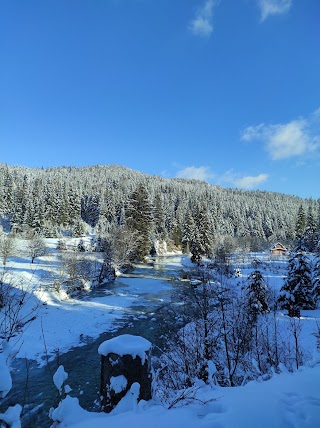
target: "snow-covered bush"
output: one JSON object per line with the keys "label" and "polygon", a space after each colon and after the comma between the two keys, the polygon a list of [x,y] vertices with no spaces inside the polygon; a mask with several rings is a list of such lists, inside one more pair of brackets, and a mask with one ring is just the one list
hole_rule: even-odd
{"label": "snow-covered bush", "polygon": [[40,257],[45,255],[47,251],[45,240],[40,235],[36,234],[35,233],[30,239],[27,244],[27,253],[28,255],[31,259],[31,263],[33,263],[36,258]]}
{"label": "snow-covered bush", "polygon": [[[306,359],[300,344],[301,326],[298,319],[291,322],[280,323],[276,309],[275,301],[270,301],[269,291],[263,286],[263,296],[258,295],[258,304],[253,299],[254,317],[248,303],[247,295],[236,289],[226,278],[222,282],[210,280],[194,290],[194,295],[187,304],[188,308],[197,307],[198,311],[194,316],[192,321],[187,323],[173,338],[169,338],[164,352],[155,362],[157,378],[157,394],[162,401],[168,404],[185,389],[198,386],[200,381],[210,385],[217,384],[224,386],[237,386],[242,385],[253,379],[265,380],[271,377],[273,373],[279,371],[281,364],[291,371],[296,370]],[[269,306],[275,308],[273,312],[268,311]]]}
{"label": "snow-covered bush", "polygon": [[30,283],[24,283],[23,280],[17,280],[10,271],[7,270],[0,275],[0,337],[4,339],[9,340],[20,332],[25,324],[33,320],[38,307],[37,305],[28,305],[33,296],[33,290]]}

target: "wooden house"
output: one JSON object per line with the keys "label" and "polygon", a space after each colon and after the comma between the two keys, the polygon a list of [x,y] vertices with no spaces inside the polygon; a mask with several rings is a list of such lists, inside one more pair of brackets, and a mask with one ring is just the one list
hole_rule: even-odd
{"label": "wooden house", "polygon": [[270,249],[271,255],[279,256],[284,256],[286,255],[288,250],[287,249],[284,245],[279,242],[276,242],[276,243],[272,245]]}

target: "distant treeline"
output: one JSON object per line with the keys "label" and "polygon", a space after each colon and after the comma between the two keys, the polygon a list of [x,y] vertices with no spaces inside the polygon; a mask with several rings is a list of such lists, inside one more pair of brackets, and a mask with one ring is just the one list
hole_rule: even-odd
{"label": "distant treeline", "polygon": [[[206,253],[211,246],[225,237],[234,238],[237,242],[254,250],[274,241],[281,241],[287,245],[295,239],[298,214],[299,208],[304,213],[305,223],[311,214],[319,231],[320,215],[319,200],[301,198],[294,196],[264,191],[248,191],[236,189],[228,189],[195,180],[177,179],[169,179],[147,175],[116,165],[82,167],[32,168],[2,165],[0,167],[0,216],[8,221],[11,231],[16,234],[27,234],[31,231],[40,233],[47,237],[57,237],[67,233],[74,236],[80,236],[89,226],[94,227],[97,234],[106,235],[113,228],[126,224],[142,233],[152,242],[165,240],[175,246],[185,248],[197,242],[204,245],[201,251]],[[146,223],[144,231],[142,223]]]}

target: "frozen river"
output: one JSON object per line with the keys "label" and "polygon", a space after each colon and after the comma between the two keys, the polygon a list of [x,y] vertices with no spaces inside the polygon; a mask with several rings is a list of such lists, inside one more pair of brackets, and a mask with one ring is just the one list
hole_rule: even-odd
{"label": "frozen river", "polygon": [[132,299],[132,304],[124,310],[118,318],[112,323],[112,327],[103,333],[96,339],[92,339],[86,332],[86,326],[83,324],[83,333],[81,337],[82,347],[76,347],[65,353],[57,354],[55,360],[41,367],[31,360],[17,359],[13,366],[13,388],[6,400],[8,405],[18,403],[24,406],[23,427],[38,428],[50,427],[51,423],[48,414],[50,407],[56,407],[59,401],[58,392],[53,384],[52,375],[60,364],[64,365],[65,371],[69,374],[68,383],[73,390],[70,395],[78,397],[82,406],[89,410],[95,408],[94,402],[98,397],[100,382],[100,358],[97,352],[98,346],[105,340],[121,334],[141,335],[160,347],[164,345],[164,335],[170,335],[181,326],[179,314],[189,310],[185,305],[185,296],[192,292],[188,278],[188,269],[182,266],[183,256],[177,255],[166,257],[160,257],[150,260],[148,264],[136,266],[132,272],[121,277],[116,280],[79,297],[79,301],[98,301],[108,302],[108,296],[112,299]]}

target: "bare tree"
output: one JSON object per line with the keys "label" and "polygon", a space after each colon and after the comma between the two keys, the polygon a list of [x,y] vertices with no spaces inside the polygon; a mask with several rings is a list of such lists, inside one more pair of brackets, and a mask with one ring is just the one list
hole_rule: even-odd
{"label": "bare tree", "polygon": [[3,266],[5,266],[7,262],[8,257],[12,256],[14,253],[16,248],[16,244],[15,240],[11,234],[4,234],[0,235],[0,257],[2,258]]}
{"label": "bare tree", "polygon": [[[12,386],[12,381],[10,373],[10,366],[17,353],[15,348],[21,339],[25,326],[35,319],[36,313],[40,305],[33,302],[33,288],[29,282],[25,283],[22,279],[18,281],[13,276],[10,271],[3,271],[0,277],[0,368],[1,376],[3,376],[0,389],[0,399],[6,397]],[[0,426],[7,427],[20,426],[20,420],[21,406],[17,404],[16,406],[8,408],[6,412],[0,414]]]}
{"label": "bare tree", "polygon": [[115,270],[119,270],[123,268],[131,265],[135,257],[137,248],[138,248],[139,238],[138,234],[127,227],[123,225],[123,226],[116,227],[111,230],[105,242],[105,256],[106,262],[111,264],[111,265]]}
{"label": "bare tree", "polygon": [[108,277],[108,273],[105,268],[105,262],[102,260],[97,260],[96,257],[92,257],[88,254],[73,252],[64,252],[60,258],[60,268],[58,269],[53,282],[54,289],[59,293],[64,286],[65,291],[69,294],[75,291],[81,291],[87,287],[91,287],[100,284]]}
{"label": "bare tree", "polygon": [[36,234],[32,236],[27,245],[27,252],[29,256],[30,258],[31,256],[31,263],[33,263],[35,259],[42,256],[46,254],[47,250],[45,241],[40,235]]}
{"label": "bare tree", "polygon": [[292,335],[294,343],[294,361],[296,369],[298,369],[303,363],[303,354],[302,349],[300,343],[300,339],[302,328],[300,318],[291,317],[293,318],[290,318],[290,331]]}
{"label": "bare tree", "polygon": [[67,291],[73,290],[80,286],[83,277],[81,264],[82,266],[83,259],[78,253],[74,252],[68,252],[60,256],[60,268],[57,272],[56,277],[54,281],[54,286],[58,293],[63,285],[67,287]]}
{"label": "bare tree", "polygon": [[8,341],[19,334],[22,330],[23,326],[27,324],[33,320],[38,307],[37,305],[31,305],[27,303],[33,298],[33,290],[31,287],[30,283],[25,283],[21,280],[17,281],[12,275],[10,271],[5,271],[0,277],[0,338]]}

